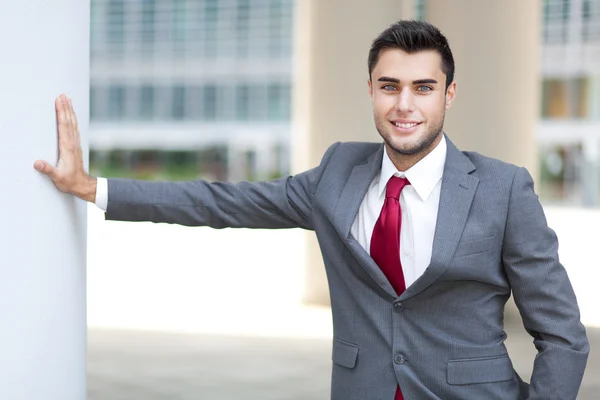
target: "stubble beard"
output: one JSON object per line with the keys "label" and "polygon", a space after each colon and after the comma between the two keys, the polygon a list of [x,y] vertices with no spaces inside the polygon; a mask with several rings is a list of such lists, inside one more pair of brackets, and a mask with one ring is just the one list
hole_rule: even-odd
{"label": "stubble beard", "polygon": [[417,142],[409,147],[401,147],[394,143],[394,135],[392,134],[386,129],[385,124],[386,120],[379,120],[376,124],[376,128],[383,139],[389,148],[399,155],[404,156],[415,156],[424,155],[430,151],[432,145],[442,132],[445,118],[445,111],[438,123],[432,126],[420,136]]}

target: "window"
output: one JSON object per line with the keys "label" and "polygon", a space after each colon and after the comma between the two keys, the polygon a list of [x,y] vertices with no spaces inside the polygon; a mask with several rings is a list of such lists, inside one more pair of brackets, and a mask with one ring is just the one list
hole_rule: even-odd
{"label": "window", "polygon": [[570,12],[571,5],[569,0],[544,0],[543,13],[544,22],[543,26],[544,30],[544,41],[547,43],[565,43],[568,39]]}
{"label": "window", "polygon": [[424,20],[425,18],[425,0],[415,0],[415,19],[418,20]]}
{"label": "window", "polygon": [[156,7],[155,0],[142,0],[141,9],[141,34],[142,48],[146,51],[152,51],[155,39],[155,17]]}
{"label": "window", "polygon": [[217,117],[217,87],[213,85],[203,87],[203,118],[207,120],[215,120]]}
{"label": "window", "polygon": [[109,87],[108,92],[108,102],[107,107],[108,113],[108,119],[113,120],[120,120],[124,118],[125,112],[125,88],[121,86],[114,85]]}
{"label": "window", "polygon": [[589,113],[590,79],[583,76],[571,79],[548,79],[543,81],[542,88],[542,117],[547,118],[572,118],[579,119],[588,118]]}
{"label": "window", "polygon": [[140,88],[139,93],[139,110],[138,117],[143,120],[151,120],[154,116],[155,92],[154,86],[145,85]]}
{"label": "window", "polygon": [[115,53],[121,53],[123,49],[124,38],[125,13],[123,0],[111,0],[107,3],[106,12],[107,25],[106,27],[107,41],[110,50]]}
{"label": "window", "polygon": [[268,120],[273,121],[285,121],[290,119],[290,102],[291,94],[289,85],[283,84],[270,84],[267,89],[268,108],[267,113]]}
{"label": "window", "polygon": [[583,20],[582,29],[583,41],[600,41],[600,1],[596,0],[583,0],[582,8],[582,16]]}
{"label": "window", "polygon": [[176,86],[172,88],[171,117],[175,120],[182,120],[185,118],[186,114],[185,106],[186,104],[185,98],[186,94],[186,88],[183,86]]}
{"label": "window", "polygon": [[173,50],[177,55],[181,55],[185,54],[186,45],[189,27],[188,24],[186,4],[186,0],[173,0],[171,27],[171,32],[173,43]]}
{"label": "window", "polygon": [[250,104],[249,91],[249,85],[240,85],[236,87],[235,104],[235,112],[237,120],[245,121],[249,119],[249,108]]}
{"label": "window", "polygon": [[236,52],[239,57],[247,57],[249,52],[248,51],[250,31],[250,0],[237,0],[237,7],[236,24],[235,28],[237,33],[236,38],[236,46],[237,50]]}
{"label": "window", "polygon": [[292,15],[291,17],[292,6],[291,2],[287,0],[270,0],[269,7],[269,53],[271,57],[279,57],[291,54],[291,39]]}
{"label": "window", "polygon": [[204,30],[205,56],[209,58],[214,58],[217,54],[218,25],[219,11],[219,0],[205,0]]}

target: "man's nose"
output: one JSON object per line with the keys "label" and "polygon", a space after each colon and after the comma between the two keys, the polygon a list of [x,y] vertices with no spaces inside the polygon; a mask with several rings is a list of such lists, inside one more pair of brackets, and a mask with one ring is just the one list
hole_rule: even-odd
{"label": "man's nose", "polygon": [[410,112],[414,110],[414,99],[413,94],[409,88],[403,88],[398,95],[396,106],[396,110],[403,112]]}

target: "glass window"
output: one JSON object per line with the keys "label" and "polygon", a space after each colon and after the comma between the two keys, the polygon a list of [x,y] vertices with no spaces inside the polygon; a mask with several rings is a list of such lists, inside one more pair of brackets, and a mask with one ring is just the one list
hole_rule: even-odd
{"label": "glass window", "polygon": [[250,106],[249,97],[249,86],[244,84],[236,87],[236,92],[235,109],[236,119],[239,120],[244,121],[249,119],[249,104]]}
{"label": "glass window", "polygon": [[579,119],[588,118],[590,114],[589,106],[590,90],[590,80],[584,76],[571,79],[547,79],[543,81],[542,88],[542,117],[547,118],[572,118]]}
{"label": "glass window", "polygon": [[568,39],[568,31],[570,15],[570,10],[571,4],[569,0],[544,0],[543,11],[543,22],[544,41],[547,43],[565,43]]}
{"label": "glass window", "polygon": [[291,94],[289,85],[285,84],[281,84],[270,84],[267,89],[268,106],[267,115],[268,119],[274,121],[284,121],[290,119],[290,100]]}
{"label": "glass window", "polygon": [[155,39],[155,29],[156,7],[155,0],[142,0],[141,9],[141,39],[143,47],[148,50],[152,49]]}
{"label": "glass window", "polygon": [[248,49],[250,30],[250,0],[237,0],[237,11],[235,28],[237,33],[236,38],[237,57],[247,57],[249,53]]}
{"label": "glass window", "polygon": [[415,0],[415,19],[418,20],[424,20],[425,18],[425,0]]}
{"label": "glass window", "polygon": [[183,120],[186,114],[185,109],[186,102],[185,99],[186,91],[184,86],[175,86],[172,90],[172,102],[171,115],[173,119],[178,120]]}
{"label": "glass window", "polygon": [[174,41],[179,42],[185,41],[186,37],[187,22],[186,17],[186,4],[185,0],[173,0],[172,19],[172,27],[173,37]]}
{"label": "glass window", "polygon": [[219,0],[205,0],[204,31],[205,55],[209,58],[214,58],[217,54],[218,25],[219,11]]}
{"label": "glass window", "polygon": [[203,115],[204,119],[214,121],[217,117],[217,87],[214,85],[208,85],[203,88]]}
{"label": "glass window", "polygon": [[124,36],[125,14],[124,5],[122,0],[109,0],[106,7],[106,18],[107,22],[106,31],[108,45],[111,51],[119,53],[122,51],[124,42]]}
{"label": "glass window", "polygon": [[596,0],[583,0],[582,8],[582,16],[583,22],[582,26],[583,32],[582,31],[584,41],[600,41],[600,1]]}
{"label": "glass window", "polygon": [[108,93],[108,102],[107,107],[108,113],[108,119],[113,120],[120,120],[124,118],[125,112],[125,87],[117,85],[109,86]]}
{"label": "glass window", "polygon": [[292,5],[290,1],[286,0],[271,0],[269,4],[269,54],[273,57],[279,57],[291,54]]}
{"label": "glass window", "polygon": [[140,88],[139,93],[139,112],[138,117],[143,120],[148,120],[154,117],[155,91],[154,86],[145,85]]}

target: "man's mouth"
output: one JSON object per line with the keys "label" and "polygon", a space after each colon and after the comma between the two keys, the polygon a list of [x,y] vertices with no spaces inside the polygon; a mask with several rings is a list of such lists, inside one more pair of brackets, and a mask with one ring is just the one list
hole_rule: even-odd
{"label": "man's mouth", "polygon": [[420,122],[416,122],[404,123],[396,122],[392,121],[393,124],[399,128],[408,129],[412,128],[420,124]]}
{"label": "man's mouth", "polygon": [[393,125],[401,131],[408,132],[412,131],[415,128],[421,124],[423,122],[413,121],[401,121],[395,120],[397,121],[390,121]]}

